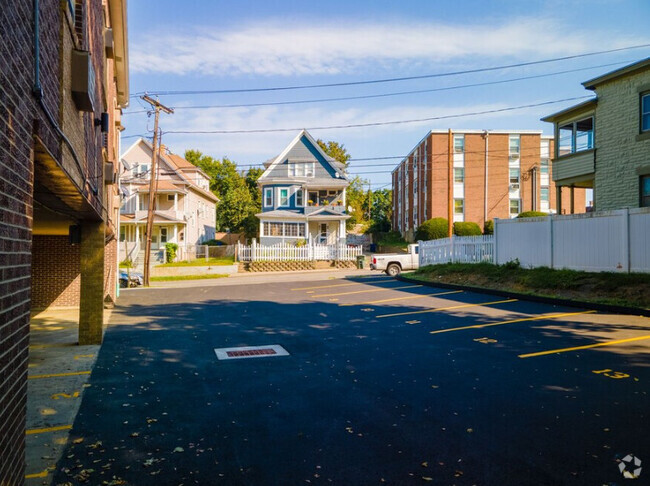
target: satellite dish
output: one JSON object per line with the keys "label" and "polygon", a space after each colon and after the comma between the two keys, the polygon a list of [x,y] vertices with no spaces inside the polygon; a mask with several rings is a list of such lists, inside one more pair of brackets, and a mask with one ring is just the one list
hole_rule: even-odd
{"label": "satellite dish", "polygon": [[130,171],[132,168],[130,163],[124,159],[121,160],[123,161],[121,161],[124,168],[128,171]]}

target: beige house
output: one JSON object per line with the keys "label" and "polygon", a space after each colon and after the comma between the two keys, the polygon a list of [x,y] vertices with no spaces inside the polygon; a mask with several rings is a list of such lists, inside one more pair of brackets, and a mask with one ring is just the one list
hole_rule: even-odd
{"label": "beige house", "polygon": [[[215,237],[216,210],[217,197],[210,192],[208,176],[200,169],[178,155],[170,153],[163,146],[158,161],[154,213],[154,227],[152,237],[152,261],[161,261],[164,248],[167,242],[179,244],[179,258],[193,254],[196,246]],[[122,156],[121,190],[123,195],[123,201],[120,213],[120,260],[131,259],[139,269],[144,263],[145,233],[149,204],[152,146],[147,140],[139,139]]]}
{"label": "beige house", "polygon": [[594,195],[594,209],[599,211],[650,206],[650,57],[641,61],[582,83],[585,88],[594,91],[597,97],[543,118],[544,121],[553,123],[556,143],[555,156],[553,163],[553,178],[559,194],[563,189],[576,187],[593,188]]}

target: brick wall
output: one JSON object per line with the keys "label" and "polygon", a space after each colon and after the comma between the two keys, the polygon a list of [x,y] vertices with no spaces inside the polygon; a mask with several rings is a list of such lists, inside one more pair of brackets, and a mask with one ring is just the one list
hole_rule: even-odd
{"label": "brick wall", "polygon": [[32,250],[32,308],[37,309],[52,307],[78,306],[80,294],[80,260],[79,245],[70,245],[68,236],[48,235],[34,235]]}

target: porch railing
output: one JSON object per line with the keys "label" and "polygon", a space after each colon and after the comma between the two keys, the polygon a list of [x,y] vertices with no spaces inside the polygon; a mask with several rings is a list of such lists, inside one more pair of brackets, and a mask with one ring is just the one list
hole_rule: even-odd
{"label": "porch railing", "polygon": [[237,244],[237,257],[238,261],[298,261],[333,260],[344,261],[355,260],[357,256],[362,255],[362,245],[346,245],[342,244],[334,245],[307,245],[299,247],[287,244],[279,244],[268,246],[261,245],[254,243],[250,245]]}

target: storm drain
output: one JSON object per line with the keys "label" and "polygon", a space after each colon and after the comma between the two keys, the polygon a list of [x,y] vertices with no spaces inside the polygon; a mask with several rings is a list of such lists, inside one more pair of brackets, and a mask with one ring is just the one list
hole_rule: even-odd
{"label": "storm drain", "polygon": [[279,356],[288,356],[289,354],[281,345],[268,345],[266,346],[249,346],[225,348],[215,348],[216,357],[220,360],[272,357]]}

